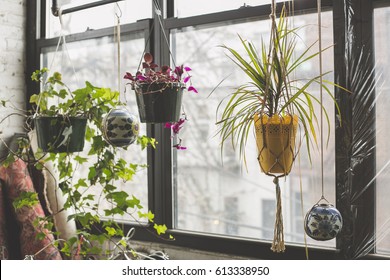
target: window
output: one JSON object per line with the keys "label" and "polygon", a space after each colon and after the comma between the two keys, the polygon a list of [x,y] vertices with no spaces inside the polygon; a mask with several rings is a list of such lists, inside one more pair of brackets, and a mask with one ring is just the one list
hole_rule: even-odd
{"label": "window", "polygon": [[390,26],[390,8],[377,8],[374,13],[375,25],[375,46],[376,68],[379,86],[377,90],[377,99],[375,103],[376,107],[376,137],[377,141],[376,150],[376,230],[377,248],[377,253],[390,254],[390,206],[388,199],[390,195],[390,191],[388,187],[388,183],[390,172],[389,159],[390,161],[390,153],[388,147],[388,133],[390,126],[386,118],[387,112],[390,105],[390,99],[387,93],[390,86],[388,77],[390,74],[389,70],[390,61],[390,57],[388,53],[390,37],[386,31]]}
{"label": "window", "polygon": [[[70,13],[63,14],[62,19],[63,23],[62,32],[65,34],[79,33],[113,26],[117,24],[117,19],[116,15],[119,15],[121,24],[132,23],[144,19],[151,18],[152,6],[152,0],[144,0],[142,5],[136,4],[132,1],[121,1],[114,3],[87,9]],[[47,19],[47,23],[46,27],[47,37],[55,37],[61,35],[61,25],[58,17],[54,17],[51,12],[51,1],[47,1],[46,13]],[[87,0],[80,1],[69,0],[65,1],[61,1],[63,11],[83,5],[92,3],[97,1]]]}
{"label": "window", "polygon": [[[241,23],[229,22],[203,26],[193,26],[172,31],[177,63],[186,63],[193,69],[194,83],[201,94],[195,95],[191,93],[186,94],[183,103],[184,109],[189,119],[182,135],[188,150],[177,153],[176,185],[177,197],[175,211],[177,229],[223,234],[230,234],[238,236],[272,240],[273,236],[261,226],[274,224],[274,216],[267,216],[268,221],[264,221],[263,206],[258,202],[262,199],[269,201],[275,198],[273,178],[261,173],[257,159],[256,145],[253,137],[247,151],[247,172],[231,148],[227,146],[223,155],[223,163],[220,155],[219,138],[215,135],[218,129],[216,125],[216,111],[219,103],[236,86],[248,80],[239,69],[228,59],[219,45],[223,44],[238,49],[240,44],[237,34],[254,43],[255,47],[260,48],[261,38],[268,38],[269,24],[267,20],[247,20]],[[295,204],[301,203],[300,198],[297,202],[295,193],[300,193],[300,176],[303,182],[302,186],[304,211],[308,211],[321,198],[320,162],[319,151],[313,147],[313,163],[310,167],[309,159],[305,156],[306,148],[301,147],[300,165],[297,159],[291,174],[282,180],[284,228],[286,241],[303,243],[304,237],[303,226],[297,228],[293,221],[299,218],[302,223],[304,212],[295,210]],[[308,26],[299,30],[302,41],[297,44],[298,51],[318,40],[316,26],[317,14],[297,15],[293,22],[298,26]],[[326,197],[334,203],[334,175],[334,133],[325,152],[325,175]],[[223,201],[230,197],[237,197],[239,202],[237,208],[239,214],[236,233],[228,232],[224,224],[214,222],[224,219],[226,214]],[[332,42],[332,12],[324,12],[323,17],[324,25],[323,46],[330,46]],[[303,76],[314,71],[319,72],[316,60],[312,60],[298,75]],[[333,59],[331,51],[326,51],[324,55],[325,59],[324,71],[333,70]],[[324,102],[330,116],[334,115],[332,101],[324,95]],[[309,240],[313,244],[335,247],[334,241],[320,243]],[[215,86],[224,78],[227,78],[215,92],[209,96]],[[315,86],[310,89],[318,94],[319,88]]]}
{"label": "window", "polygon": [[[57,51],[55,47],[44,48],[42,52],[42,67],[48,67],[52,72],[57,71],[63,74],[63,78],[69,80],[68,86],[71,88],[82,88],[84,81],[90,81],[96,86],[109,87],[113,89],[118,89],[117,56],[117,44],[113,41],[112,37],[105,37],[97,39],[80,41],[69,43],[64,47]],[[137,69],[137,62],[132,59],[134,55],[141,56],[144,45],[144,39],[140,33],[122,37],[121,48],[126,51],[121,56],[121,64],[122,68]],[[135,195],[139,199],[141,200],[144,207],[148,207],[147,190],[147,171],[144,167],[134,176],[132,181],[127,182],[119,189]],[[146,151],[142,151],[136,144],[128,146],[127,150],[120,151],[122,157],[130,162],[138,164],[147,164]],[[135,103],[135,97],[130,91],[126,92],[121,91],[120,101],[127,103],[127,108],[132,114],[138,115]],[[117,220],[121,219],[125,222],[134,221],[134,217],[127,215],[122,216],[118,215]],[[88,190],[98,198],[102,190],[96,188],[92,188]],[[99,206],[103,209],[109,209],[109,201],[100,201]],[[77,174],[88,174],[89,170],[80,165]],[[140,128],[141,135],[146,133],[146,125],[142,124]],[[127,71],[123,69],[121,73]]]}
{"label": "window", "polygon": [[[224,44],[239,48],[238,34],[258,45],[262,35],[266,38],[269,31],[269,0],[227,1],[202,1],[156,0],[169,17],[162,20],[170,41],[170,45],[176,64],[184,63],[193,69],[193,81],[200,93],[185,93],[183,104],[189,120],[181,133],[187,151],[178,151],[172,148],[170,131],[161,125],[144,125],[141,130],[159,141],[157,149],[134,154],[131,148],[125,153],[129,159],[148,163],[148,170],[142,171],[127,189],[141,198],[156,215],[155,222],[168,225],[176,239],[174,245],[264,259],[291,258],[305,258],[303,224],[304,214],[321,198],[320,155],[316,149],[312,148],[312,165],[310,165],[303,147],[291,174],[281,183],[285,232],[288,249],[283,255],[270,252],[269,248],[273,233],[275,205],[275,194],[272,179],[261,173],[258,165],[254,141],[249,144],[247,151],[248,171],[240,164],[237,153],[227,147],[221,159],[216,125],[216,109],[220,101],[238,84],[244,82],[244,77],[224,54],[219,45]],[[311,259],[355,258],[374,253],[390,255],[390,209],[387,201],[390,195],[387,185],[390,155],[387,148],[386,133],[390,128],[385,118],[389,101],[387,97],[389,60],[388,53],[388,34],[390,7],[382,1],[339,1],[323,0],[323,47],[336,45],[324,53],[324,71],[335,71],[325,78],[345,84],[349,77],[343,66],[357,58],[345,56],[344,52],[356,46],[365,45],[376,58],[375,73],[383,76],[373,107],[371,103],[357,104],[368,112],[375,108],[375,125],[366,128],[376,136],[368,150],[375,149],[374,163],[363,158],[352,165],[350,161],[354,134],[360,133],[351,122],[341,128],[332,123],[338,124],[332,103],[325,94],[324,103],[331,117],[330,140],[324,152],[325,197],[346,214],[345,228],[336,241],[318,242],[308,239]],[[59,70],[75,83],[87,80],[100,81],[104,86],[117,87],[117,58],[114,29],[118,7],[113,3],[63,15],[68,51],[59,50],[53,60],[60,32],[59,20],[50,13],[51,0],[31,0],[26,11],[40,10],[28,23],[28,27],[41,22],[41,33],[30,37],[27,58],[28,72],[46,66],[53,66],[51,70]],[[170,55],[157,20],[141,20],[156,18],[153,1],[118,1],[122,13],[121,22],[121,72],[136,70],[143,50],[153,51],[157,64],[168,60]],[[299,43],[303,48],[317,39],[316,1],[302,0],[296,2],[295,26],[308,25],[299,31],[302,39]],[[373,181],[374,200],[364,198],[358,205],[345,205],[344,190],[355,190],[348,172],[357,172],[361,178]],[[353,17],[369,17],[374,10],[375,24],[375,49],[365,42],[359,42],[360,36],[370,36],[370,23]],[[356,102],[354,98],[341,97],[340,110],[357,123],[363,121],[352,114],[349,102]],[[137,227],[139,240],[158,242],[165,242],[147,233],[151,228]],[[132,111],[136,113],[134,93],[128,91],[122,95]],[[319,72],[317,64],[313,59],[300,74]],[[97,1],[70,1],[62,1],[65,9]],[[361,236],[355,225],[361,226],[370,233],[375,232],[375,236]],[[227,78],[212,95],[207,96],[223,78]],[[75,79],[68,55],[72,58],[77,75]],[[357,12],[347,14],[344,5]],[[29,94],[34,93],[33,85],[28,85]],[[123,220],[125,227],[131,219]],[[368,168],[370,177],[364,178]],[[367,249],[358,247],[367,243]],[[375,219],[375,223],[362,224]],[[318,94],[319,88],[311,88]],[[373,9],[373,3],[379,6]]]}
{"label": "window", "polygon": [[[271,4],[269,0],[250,0],[246,1],[238,0],[231,0],[227,1],[221,0],[215,0],[211,2],[206,0],[189,0],[183,1],[179,0],[175,0],[175,15],[180,18],[182,17],[186,17],[205,14],[216,12],[238,9],[242,9],[246,7]],[[284,2],[281,0],[277,0],[277,2]]]}
{"label": "window", "polygon": [[[79,88],[84,86],[85,81],[90,81],[94,86],[108,87],[119,90],[118,81],[118,62],[117,39],[114,33],[114,28],[112,27],[109,32],[102,33],[92,31],[88,31],[78,38],[68,41],[64,46],[63,42],[58,48],[58,37],[54,40],[49,40],[42,44],[40,60],[40,67],[48,67],[52,73],[56,71],[60,72],[70,88]],[[126,88],[122,75],[127,71],[133,71],[138,68],[139,58],[142,54],[145,48],[145,31],[150,27],[146,21],[140,29],[138,25],[134,28],[130,25],[126,25],[122,30],[121,43],[121,51],[120,60],[121,64],[120,79],[120,101],[127,104],[127,109],[132,113],[138,115],[134,93],[128,88]],[[148,196],[147,167],[140,169],[130,182],[121,185],[120,189],[135,195],[141,202],[144,207],[148,208]],[[146,150],[142,151],[138,145],[133,144],[126,149],[120,151],[122,157],[130,162],[142,165],[147,164],[147,155]],[[128,215],[120,216],[116,219],[126,222],[134,221],[138,216],[132,217]],[[145,124],[141,124],[140,129],[140,135],[147,135],[147,129]],[[101,189],[94,188],[92,192],[98,200]],[[75,20],[71,18],[69,26],[77,28],[79,26]],[[78,174],[88,173],[88,170],[79,165]],[[98,204],[103,208],[109,208],[109,201],[105,201]],[[102,6],[98,8],[107,15],[107,10]],[[84,10],[83,12],[90,15],[92,10]],[[59,20],[49,13],[51,20]],[[100,16],[96,17],[87,17],[98,20]],[[114,13],[109,17],[111,19],[115,18]],[[71,33],[77,30],[69,29]],[[111,26],[116,23],[112,20]],[[137,56],[137,60],[133,59]]]}

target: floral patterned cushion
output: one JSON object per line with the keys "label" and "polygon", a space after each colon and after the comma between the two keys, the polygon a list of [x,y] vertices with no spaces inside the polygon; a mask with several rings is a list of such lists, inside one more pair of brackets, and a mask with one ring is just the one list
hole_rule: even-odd
{"label": "floral patterned cushion", "polygon": [[0,181],[0,260],[5,260],[9,259],[9,248],[8,237],[6,219],[6,214],[5,199],[3,191],[3,187]]}
{"label": "floral patterned cushion", "polygon": [[[21,256],[34,255],[34,259],[51,259],[58,260],[62,258],[57,248],[50,244],[54,241],[54,236],[46,229],[43,228],[42,222],[36,226],[35,220],[45,217],[43,209],[40,203],[37,203],[32,206],[24,206],[19,209],[13,209],[14,218],[19,226],[19,237]],[[18,159],[8,167],[0,166],[0,178],[4,183],[4,189],[6,196],[6,198],[11,205],[19,196],[25,192],[35,192],[33,184],[26,165],[22,160]],[[41,235],[42,239],[37,238],[37,235]]]}

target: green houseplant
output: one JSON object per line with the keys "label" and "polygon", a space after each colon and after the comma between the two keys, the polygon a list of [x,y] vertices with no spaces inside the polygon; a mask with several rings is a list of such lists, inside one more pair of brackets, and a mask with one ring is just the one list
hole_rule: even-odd
{"label": "green houseplant", "polygon": [[[49,215],[39,218],[34,222],[39,232],[36,239],[45,239],[48,232],[58,237],[58,242],[53,243],[61,251],[64,258],[79,258],[90,257],[109,258],[112,254],[110,247],[118,249],[117,243],[120,239],[123,248],[127,248],[124,239],[126,235],[122,225],[118,223],[115,217],[126,215],[131,215],[135,221],[143,219],[154,227],[152,234],[163,235],[166,229],[166,225],[158,225],[153,222],[154,214],[143,208],[141,201],[133,195],[122,190],[121,185],[131,181],[138,170],[148,167],[141,163],[128,162],[118,153],[118,149],[112,146],[104,137],[103,119],[118,103],[119,93],[108,88],[99,88],[86,81],[85,87],[72,91],[65,84],[60,73],[55,73],[47,78],[48,87],[38,94],[32,96],[30,101],[38,107],[38,115],[57,118],[56,114],[60,114],[60,120],[80,116],[87,120],[88,124],[82,137],[89,144],[87,150],[82,153],[71,152],[67,149],[61,151],[50,149],[46,152],[42,149],[35,149],[32,141],[22,137],[18,142],[19,148],[9,153],[8,157],[0,165],[3,175],[12,164],[21,159],[36,169],[46,174],[45,181],[52,181],[55,186],[48,186],[65,198],[62,203],[58,203],[58,197],[54,197],[54,203],[60,204],[50,209],[57,209]],[[66,221],[71,221],[78,225],[76,234],[65,238],[58,226],[59,214],[71,209],[66,217]],[[36,194],[29,194],[23,193],[14,204],[16,210],[28,207],[34,207],[38,202]],[[155,147],[155,140],[145,136],[137,136],[137,143],[144,149],[149,146]],[[42,69],[33,73],[32,79],[41,82],[48,69]],[[47,100],[55,96],[59,101],[50,106]],[[84,172],[78,171],[82,165]],[[59,86],[59,91],[54,87]]]}
{"label": "green houseplant", "polygon": [[44,76],[47,75],[48,69],[44,68],[36,71],[32,74],[32,80],[43,84],[42,91],[37,94],[33,94],[30,99],[30,103],[35,107],[35,112],[33,119],[38,138],[38,144],[41,149],[46,152],[77,152],[82,151],[84,145],[84,141],[88,120],[94,123],[98,123],[101,119],[103,114],[117,103],[118,96],[118,92],[111,91],[109,88],[97,88],[87,81],[84,88],[80,88],[73,91],[69,89],[63,81],[60,73],[56,72],[44,81]]}
{"label": "green houseplant", "polygon": [[290,172],[296,152],[295,137],[298,129],[302,129],[303,134],[306,141],[308,154],[310,159],[310,145],[317,142],[316,127],[318,119],[315,108],[317,104],[323,112],[329,129],[329,118],[325,108],[318,98],[308,91],[311,84],[319,84],[333,100],[338,111],[338,107],[328,86],[334,84],[330,82],[320,82],[326,73],[305,79],[298,79],[294,73],[305,63],[319,55],[319,51],[311,51],[315,43],[308,47],[301,53],[297,55],[296,46],[298,38],[297,28],[290,29],[286,9],[284,5],[279,18],[277,21],[274,11],[271,15],[271,29],[269,45],[262,42],[260,51],[257,51],[253,44],[239,37],[244,50],[244,54],[227,46],[222,46],[230,55],[231,60],[244,72],[249,79],[247,83],[240,86],[229,96],[227,102],[222,100],[217,110],[222,110],[222,117],[217,123],[220,127],[219,131],[222,150],[226,141],[231,139],[234,147],[238,147],[241,156],[245,161],[245,147],[253,124],[255,128],[259,155],[258,159],[262,172],[269,174],[279,174],[286,175]]}
{"label": "green houseplant", "polygon": [[288,175],[291,171],[294,160],[301,147],[295,143],[296,133],[300,130],[306,143],[308,156],[311,162],[311,145],[317,145],[317,134],[318,120],[316,108],[318,105],[322,125],[324,115],[328,128],[328,140],[329,138],[330,123],[328,114],[322,102],[322,98],[318,98],[310,91],[309,87],[314,84],[320,86],[320,92],[325,91],[334,103],[339,116],[341,111],[328,86],[339,86],[322,78],[328,73],[322,73],[303,79],[297,77],[295,72],[307,62],[321,54],[325,50],[312,51],[315,42],[298,55],[296,47],[299,37],[297,28],[290,28],[289,20],[285,4],[283,4],[279,19],[276,18],[276,5],[274,0],[271,5],[271,30],[268,46],[263,41],[259,52],[253,44],[239,37],[244,50],[244,54],[227,46],[222,46],[228,53],[231,59],[243,72],[250,80],[236,89],[228,96],[227,101],[222,100],[217,109],[222,111],[221,118],[217,123],[221,140],[221,151],[227,141],[231,141],[234,148],[238,147],[240,156],[245,161],[245,150],[249,135],[253,127],[256,136],[257,150],[257,156],[261,171],[270,176],[274,177],[276,196],[276,204],[274,234],[271,250],[275,252],[283,252],[285,248],[284,241],[281,193],[279,178]]}

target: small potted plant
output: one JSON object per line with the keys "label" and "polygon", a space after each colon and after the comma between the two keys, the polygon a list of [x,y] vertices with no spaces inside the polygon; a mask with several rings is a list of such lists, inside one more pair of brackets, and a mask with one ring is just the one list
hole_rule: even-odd
{"label": "small potted plant", "polygon": [[307,62],[319,55],[324,50],[312,51],[313,44],[306,48],[301,54],[297,53],[296,45],[299,38],[296,28],[290,29],[285,5],[283,5],[279,19],[276,19],[276,2],[273,0],[271,7],[271,29],[269,41],[269,45],[262,43],[260,52],[258,52],[253,44],[239,37],[244,50],[244,55],[232,48],[224,46],[233,61],[249,78],[249,82],[239,86],[228,98],[227,103],[223,99],[218,108],[222,108],[222,118],[216,123],[220,126],[221,146],[222,150],[226,140],[232,143],[234,148],[238,146],[241,158],[245,160],[245,149],[251,131],[254,127],[257,145],[257,156],[261,171],[274,178],[276,197],[274,236],[271,248],[273,252],[281,252],[285,250],[284,239],[281,194],[279,178],[289,174],[300,146],[295,144],[296,132],[301,130],[306,143],[309,158],[311,161],[310,148],[312,143],[317,143],[316,127],[318,120],[315,106],[318,106],[322,116],[324,115],[329,129],[330,124],[328,115],[321,98],[317,98],[309,89],[310,85],[317,84],[327,93],[334,102],[340,117],[340,110],[328,86],[339,86],[323,80],[323,73],[302,79],[296,76],[295,71]]}
{"label": "small potted plant", "polygon": [[329,119],[326,109],[317,97],[309,91],[309,86],[313,84],[319,84],[332,99],[339,110],[328,86],[336,84],[320,82],[322,75],[316,74],[310,78],[300,79],[294,75],[294,72],[307,62],[319,55],[320,51],[312,52],[313,43],[299,55],[295,48],[299,36],[296,29],[289,29],[286,10],[284,6],[277,22],[275,14],[271,14],[271,25],[270,45],[268,46],[262,43],[259,53],[253,44],[239,37],[244,50],[244,54],[227,46],[222,46],[231,56],[232,61],[247,75],[250,81],[240,86],[228,97],[227,106],[222,100],[219,108],[223,108],[222,117],[217,123],[220,127],[219,131],[222,141],[222,149],[226,140],[232,138],[234,146],[238,146],[241,155],[244,159],[246,145],[250,130],[254,124],[258,151],[258,158],[262,173],[271,174],[278,174],[287,175],[290,171],[297,152],[295,145],[295,137],[298,129],[302,129],[304,137],[307,143],[307,149],[310,159],[310,150],[311,140],[316,144],[317,138],[315,128],[318,119],[315,106],[319,106],[322,111],[329,127]]}
{"label": "small potted plant", "polygon": [[[191,75],[189,75],[191,68],[182,65],[177,67],[173,70],[168,66],[162,66],[160,69],[157,64],[153,63],[153,57],[150,53],[146,53],[142,65],[142,70],[133,75],[127,72],[124,78],[130,80],[131,87],[135,92],[141,122],[146,123],[158,123],[177,122],[181,115],[181,108],[183,91],[186,87],[188,91],[198,92],[191,84]],[[185,84],[190,83],[188,87]]]}
{"label": "small potted plant", "polygon": [[99,88],[94,86],[90,83],[86,82],[85,87],[72,91],[62,80],[62,75],[56,72],[44,81],[44,76],[48,71],[47,67],[36,71],[32,75],[32,80],[38,82],[43,83],[42,91],[37,94],[33,94],[30,99],[30,103],[35,107],[35,113],[33,117],[34,126],[37,134],[38,146],[45,152],[78,152],[83,150],[86,130],[88,120],[93,121],[97,123],[101,122],[102,115],[107,111],[106,109],[113,106],[118,103],[118,99],[119,93],[106,88]]}

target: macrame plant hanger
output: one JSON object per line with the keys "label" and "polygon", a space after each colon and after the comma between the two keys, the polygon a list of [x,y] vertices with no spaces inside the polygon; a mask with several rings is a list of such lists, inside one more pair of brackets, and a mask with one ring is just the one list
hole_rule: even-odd
{"label": "macrame plant hanger", "polygon": [[[256,128],[258,147],[258,158],[261,169],[266,175],[274,177],[273,182],[275,184],[276,200],[276,208],[274,230],[274,235],[271,250],[278,253],[285,251],[284,232],[282,209],[281,188],[280,189],[279,179],[288,175],[296,156],[295,141],[295,134],[297,130],[297,122],[291,114],[290,122],[276,124],[264,121],[262,117],[260,122],[261,126]],[[270,49],[268,55],[268,63],[270,68],[275,55],[280,55],[273,46],[275,41],[279,41],[277,26],[276,17],[276,1],[272,0],[271,5],[271,12],[270,16],[271,22]],[[269,164],[261,161],[261,158],[271,158],[271,163]],[[282,71],[287,71],[283,62]],[[255,124],[259,121],[255,117]],[[284,62],[283,56],[280,61]],[[285,90],[288,90],[287,85]],[[274,146],[278,147],[276,150]]]}

